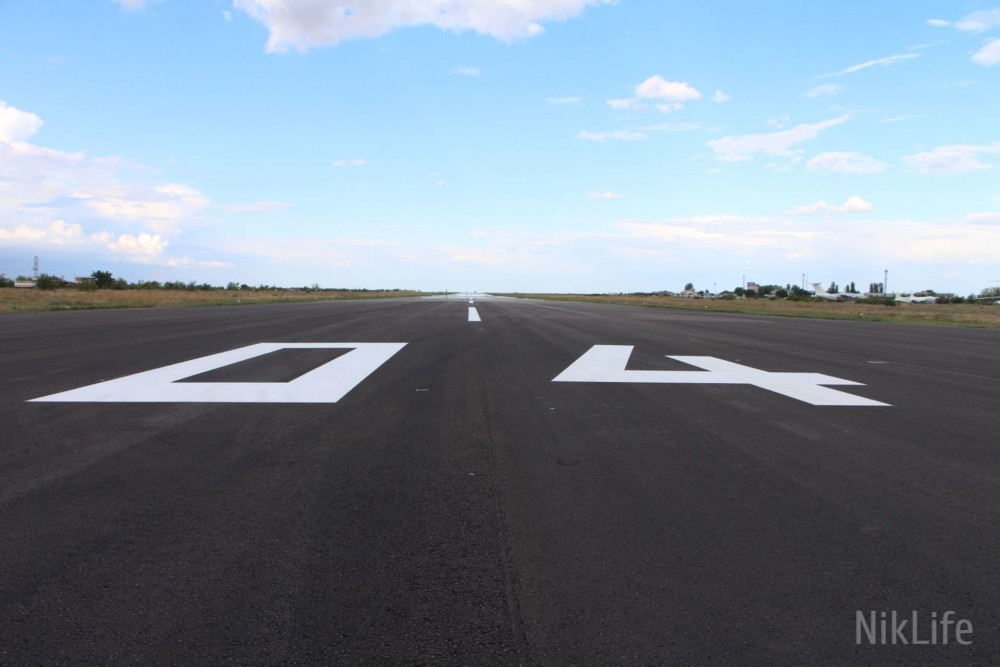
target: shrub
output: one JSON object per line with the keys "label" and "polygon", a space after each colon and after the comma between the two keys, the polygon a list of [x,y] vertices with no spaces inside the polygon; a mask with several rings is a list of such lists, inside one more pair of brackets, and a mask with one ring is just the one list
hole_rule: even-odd
{"label": "shrub", "polygon": [[65,286],[66,282],[62,277],[58,277],[43,273],[39,275],[36,281],[36,287],[40,289],[57,289]]}

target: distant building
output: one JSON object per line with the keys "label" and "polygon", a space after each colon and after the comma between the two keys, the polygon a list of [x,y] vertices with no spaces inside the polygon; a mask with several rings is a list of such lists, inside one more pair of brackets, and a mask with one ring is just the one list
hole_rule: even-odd
{"label": "distant building", "polygon": [[753,282],[748,282],[746,286],[746,291],[751,292],[757,293],[759,291],[759,287],[757,283]]}
{"label": "distant building", "polygon": [[37,284],[33,281],[27,280],[19,280],[14,283],[15,288],[35,288]]}

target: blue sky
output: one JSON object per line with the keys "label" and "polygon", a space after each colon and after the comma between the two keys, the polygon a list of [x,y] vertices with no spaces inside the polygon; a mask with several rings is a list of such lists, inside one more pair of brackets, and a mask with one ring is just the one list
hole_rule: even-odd
{"label": "blue sky", "polygon": [[0,0],[0,273],[28,274],[36,254],[44,271],[70,277],[102,269],[133,280],[502,291],[628,291],[730,288],[742,283],[856,282],[863,289],[889,271],[889,289],[976,292],[1000,280],[1000,6],[977,2],[681,2],[574,0],[234,0]]}

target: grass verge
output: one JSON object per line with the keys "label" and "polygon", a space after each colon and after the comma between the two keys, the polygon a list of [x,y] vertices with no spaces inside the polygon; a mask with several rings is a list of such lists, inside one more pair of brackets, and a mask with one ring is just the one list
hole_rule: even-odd
{"label": "grass verge", "polygon": [[0,312],[52,311],[127,308],[239,305],[258,303],[274,303],[409,297],[426,295],[415,291],[362,291],[230,290],[105,290],[83,291],[73,288],[49,290],[14,288],[0,288]]}
{"label": "grass verge", "polygon": [[967,327],[1000,328],[1000,306],[975,304],[902,304],[891,306],[845,302],[795,301],[763,298],[734,300],[693,299],[654,295],[589,295],[567,294],[533,294],[517,293],[503,296],[552,300],[670,308],[689,310],[742,313],[763,315],[848,320],[902,322]]}

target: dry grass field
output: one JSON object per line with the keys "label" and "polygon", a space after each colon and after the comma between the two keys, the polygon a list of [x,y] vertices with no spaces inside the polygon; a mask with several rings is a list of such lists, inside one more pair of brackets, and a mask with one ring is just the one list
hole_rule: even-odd
{"label": "dry grass field", "polygon": [[410,291],[308,291],[284,290],[267,291],[247,290],[139,290],[135,289],[83,291],[73,288],[51,290],[8,288],[0,288],[0,312],[49,311],[115,308],[139,308],[173,306],[210,306],[264,303],[386,298],[416,296],[422,293]]}
{"label": "dry grass field", "polygon": [[1000,328],[1000,306],[981,304],[900,304],[894,306],[840,302],[771,300],[762,298],[737,300],[695,299],[649,295],[635,295],[516,294],[508,296],[556,300],[563,300],[710,311],[734,312],[780,316],[873,321],[893,321],[971,327]]}

